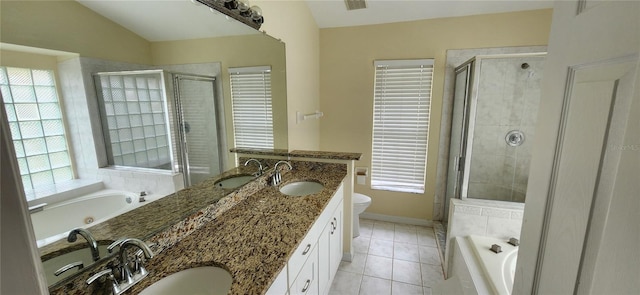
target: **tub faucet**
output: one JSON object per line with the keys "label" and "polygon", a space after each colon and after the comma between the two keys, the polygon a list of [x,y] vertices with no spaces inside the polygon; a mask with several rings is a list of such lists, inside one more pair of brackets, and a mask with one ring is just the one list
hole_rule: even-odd
{"label": "tub faucet", "polygon": [[244,164],[244,166],[246,166],[251,162],[256,162],[259,166],[258,171],[253,175],[257,177],[262,175],[263,173],[263,167],[261,163],[257,160],[252,158],[252,159],[247,160]]}
{"label": "tub faucet", "polygon": [[274,167],[274,173],[272,177],[271,178],[271,184],[272,186],[276,186],[280,184],[282,176],[281,175],[280,171],[278,171],[278,165],[281,164],[285,164],[288,166],[289,170],[292,170],[292,168],[291,164],[286,161],[280,161],[276,163]]}
{"label": "tub faucet", "polygon": [[92,254],[93,261],[96,261],[100,259],[98,248],[98,243],[88,230],[81,228],[75,228],[70,231],[67,238],[67,241],[71,243],[77,241],[77,234],[79,234],[87,240],[90,249]]}

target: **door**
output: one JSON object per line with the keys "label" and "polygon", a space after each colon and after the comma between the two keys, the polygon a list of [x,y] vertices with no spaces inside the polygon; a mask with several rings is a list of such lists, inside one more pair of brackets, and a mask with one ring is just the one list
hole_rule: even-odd
{"label": "door", "polygon": [[185,186],[191,186],[222,172],[222,162],[221,131],[216,102],[214,77],[209,77],[179,74],[174,74],[174,89],[178,114],[177,127],[179,131],[182,155],[182,171],[185,176]]}
{"label": "door", "polygon": [[474,61],[473,59],[456,68],[454,91],[454,101],[449,155],[446,196],[444,215],[444,220],[448,220],[448,215],[450,199],[455,198],[460,198],[461,187],[462,183],[462,169],[464,162],[464,153],[466,141],[466,125],[467,102],[469,98],[471,85],[471,75]]}
{"label": "door", "polygon": [[640,286],[640,256],[636,250],[640,238],[640,103],[639,55],[640,51],[640,1],[556,1],[547,62],[543,81],[536,142],[534,148],[525,210],[521,245],[513,294],[636,294]]}

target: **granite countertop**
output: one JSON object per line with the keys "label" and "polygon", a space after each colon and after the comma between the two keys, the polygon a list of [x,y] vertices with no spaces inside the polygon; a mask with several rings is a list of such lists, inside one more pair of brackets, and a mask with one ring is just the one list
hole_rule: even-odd
{"label": "granite countertop", "polygon": [[292,197],[281,194],[277,187],[267,186],[227,211],[218,218],[188,236],[174,246],[161,253],[146,263],[150,276],[132,288],[133,295],[161,278],[178,271],[198,266],[213,265],[227,269],[232,274],[233,280],[230,294],[263,294],[287,262],[291,255],[330,200],[346,175],[346,164],[335,164],[291,161],[294,167],[292,173],[285,174],[281,185],[298,180],[311,180],[321,182],[325,187],[320,193],[304,197]]}
{"label": "granite countertop", "polygon": [[362,153],[341,152],[323,151],[315,151],[297,150],[289,151],[285,149],[264,149],[242,148],[233,148],[229,150],[232,152],[249,155],[263,155],[272,156],[289,157],[310,158],[321,159],[344,160],[361,160]]}
{"label": "granite countertop", "polygon": [[[180,220],[185,218],[197,210],[217,202],[231,192],[231,189],[224,189],[213,185],[216,181],[238,175],[250,175],[256,171],[256,167],[242,167],[229,170],[211,179],[148,203],[140,207],[88,228],[94,237],[101,244],[107,244],[121,237],[133,237],[145,240]],[[58,254],[72,251],[79,248],[86,247],[86,243],[82,238],[71,244],[63,239],[39,248],[41,257],[45,260]],[[163,218],[150,218],[158,212],[162,212]]]}
{"label": "granite countertop", "polygon": [[[238,190],[226,194],[218,187],[212,187],[213,183],[222,176],[166,197],[164,202],[156,201],[145,206],[148,211],[141,219],[159,219],[158,224],[164,224],[162,230],[156,229],[155,234],[143,239],[148,243],[156,244],[152,249],[158,255],[144,263],[150,275],[125,293],[136,294],[160,279],[178,271],[199,266],[219,266],[230,272],[233,278],[230,294],[263,294],[286,264],[290,256],[327,204],[347,173],[345,164],[290,161],[294,168],[291,172],[284,172],[281,186],[293,181],[304,180],[318,181],[325,187],[320,193],[303,197],[292,197],[281,194],[276,187],[266,186],[267,175],[262,176]],[[108,286],[85,286],[85,278],[107,267],[105,262],[61,285],[50,289],[51,294],[104,294],[109,291]],[[195,203],[202,202],[199,210],[179,210],[187,206],[174,206],[184,202]],[[169,226],[165,216],[182,215],[185,219]],[[129,225],[118,224],[127,228],[142,226],[131,221]],[[119,234],[108,238],[123,236]],[[227,177],[233,173],[226,173]]]}

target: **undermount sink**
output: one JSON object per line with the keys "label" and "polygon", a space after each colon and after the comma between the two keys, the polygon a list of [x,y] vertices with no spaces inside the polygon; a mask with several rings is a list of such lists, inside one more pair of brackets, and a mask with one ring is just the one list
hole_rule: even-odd
{"label": "undermount sink", "polygon": [[198,267],[184,270],[168,276],[156,282],[142,291],[141,295],[155,295],[196,294],[228,294],[233,281],[231,274],[222,268],[210,266]]}
{"label": "undermount sink", "polygon": [[250,175],[238,175],[232,177],[220,180],[215,182],[214,185],[225,189],[229,189],[236,188],[245,184],[249,182],[254,179],[255,179],[255,177]]}
{"label": "undermount sink", "polygon": [[296,182],[288,183],[280,188],[280,192],[286,195],[291,196],[304,196],[314,194],[319,192],[325,187],[320,183],[312,181],[300,181]]}

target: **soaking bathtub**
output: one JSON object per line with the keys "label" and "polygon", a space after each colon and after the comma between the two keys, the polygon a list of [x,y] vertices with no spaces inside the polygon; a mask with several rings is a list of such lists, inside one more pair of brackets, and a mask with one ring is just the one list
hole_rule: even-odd
{"label": "soaking bathtub", "polygon": [[[507,295],[511,294],[517,261],[518,247],[510,244],[505,240],[492,237],[478,236],[471,235],[464,237],[456,237],[454,247],[453,260],[449,274],[449,278],[445,281],[433,287],[433,294],[490,294]],[[502,252],[496,254],[489,249],[494,244],[501,246]]]}
{"label": "soaking bathtub", "polygon": [[65,238],[69,231],[74,228],[81,227],[86,228],[100,223],[106,220],[131,210],[154,200],[156,196],[146,196],[147,202],[139,202],[138,194],[116,190],[106,189],[73,199],[54,204],[45,205],[42,211],[30,214],[33,225],[38,247],[40,247],[61,239]]}

